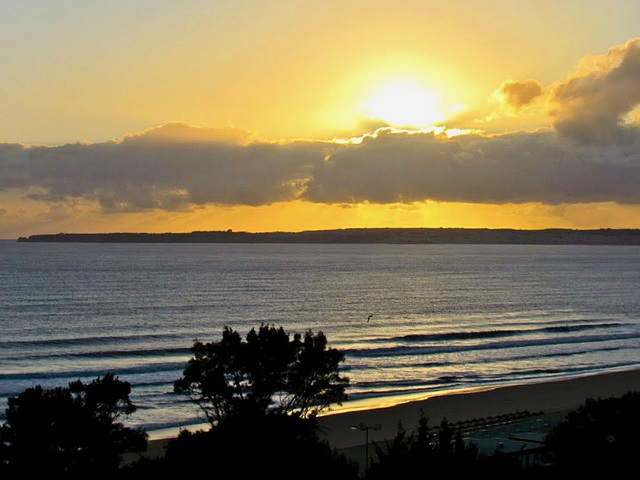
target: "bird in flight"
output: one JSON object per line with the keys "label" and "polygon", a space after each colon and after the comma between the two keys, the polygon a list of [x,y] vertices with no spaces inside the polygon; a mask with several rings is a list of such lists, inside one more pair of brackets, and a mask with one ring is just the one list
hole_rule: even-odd
{"label": "bird in flight", "polygon": [[370,314],[367,318],[367,322],[368,324],[370,320],[373,316],[373,314]]}

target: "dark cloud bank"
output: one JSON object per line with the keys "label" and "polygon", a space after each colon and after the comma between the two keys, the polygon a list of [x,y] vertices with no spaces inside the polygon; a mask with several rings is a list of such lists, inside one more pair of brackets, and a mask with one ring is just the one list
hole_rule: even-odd
{"label": "dark cloud bank", "polygon": [[[625,204],[640,204],[640,129],[621,120],[640,103],[640,38],[604,54],[592,69],[553,87],[551,112],[554,130],[487,136],[473,134],[449,138],[443,135],[398,133],[384,130],[358,144],[343,145],[319,142],[269,143],[252,141],[246,133],[233,129],[199,129],[173,123],[117,142],[66,145],[54,147],[0,144],[0,189],[19,189],[32,198],[55,201],[78,198],[98,201],[105,212],[156,209],[176,210],[202,204],[259,205],[296,199],[325,203],[447,201],[503,203],[543,202],[548,204],[609,201]],[[512,101],[524,105],[540,95],[542,87],[533,80],[505,85]]]}
{"label": "dark cloud bank", "polygon": [[283,145],[258,143],[245,145],[212,142],[204,143],[131,142],[27,148],[17,145],[5,145],[0,148],[1,189],[15,188],[27,191],[32,198],[54,200],[78,197],[98,201],[105,211],[132,211],[157,208],[172,210],[203,204],[259,205],[297,199],[328,203],[352,203],[366,201],[374,203],[409,202],[426,200],[503,203],[538,201],[546,203],[611,201],[640,205],[640,134],[635,142],[580,145],[561,139],[553,131],[495,136],[466,135],[449,139],[431,134],[380,133],[377,138],[369,138],[359,145],[336,145],[308,142]]}

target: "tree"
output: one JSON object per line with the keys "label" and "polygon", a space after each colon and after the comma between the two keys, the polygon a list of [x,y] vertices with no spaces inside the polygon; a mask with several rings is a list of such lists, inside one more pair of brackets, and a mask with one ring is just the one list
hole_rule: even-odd
{"label": "tree", "polygon": [[213,426],[238,416],[251,417],[261,417],[269,412],[297,416],[303,418],[313,416],[333,403],[339,403],[347,398],[345,391],[349,379],[339,376],[338,367],[344,359],[344,355],[336,349],[327,348],[327,341],[322,331],[314,335],[310,330],[303,337],[296,333],[292,339],[283,329],[262,324],[258,330],[252,329],[243,341],[239,333],[228,327],[224,327],[220,341],[205,344],[196,340],[191,350],[193,356],[180,379],[175,382],[174,391],[187,394],[204,412],[208,422]]}
{"label": "tree", "polygon": [[130,467],[128,478],[150,478],[156,476],[163,478],[185,476],[212,479],[247,478],[275,478],[279,480],[322,479],[358,480],[358,467],[317,436],[314,420],[290,415],[271,414],[256,418],[236,418],[231,422],[226,422],[207,431],[190,432],[185,431],[168,443],[165,457],[155,460],[148,460]]}
{"label": "tree", "polygon": [[466,445],[459,431],[455,431],[444,417],[437,429],[431,429],[428,424],[428,418],[421,413],[416,430],[409,435],[399,423],[396,435],[392,441],[386,440],[382,446],[374,443],[376,456],[367,473],[366,479],[371,480],[395,478],[423,478],[438,475],[460,476],[472,472],[478,473],[483,471],[490,472],[501,471],[502,465],[495,462],[490,465],[483,464],[478,454],[477,447],[471,443]]}
{"label": "tree", "polygon": [[117,471],[122,453],[130,451],[143,451],[146,447],[146,433],[126,427],[115,421],[134,412],[136,408],[129,398],[131,384],[120,380],[111,373],[86,385],[79,381],[70,383],[68,388],[59,387],[47,390],[38,385],[23,392],[16,397],[9,398],[5,424],[0,431],[0,444],[2,448],[2,466],[7,471],[24,473],[28,472],[67,473],[83,471]]}
{"label": "tree", "polygon": [[410,478],[415,476],[417,470],[414,455],[411,455],[415,445],[415,439],[413,434],[408,435],[403,427],[401,422],[399,422],[396,435],[391,441],[386,440],[382,446],[374,442],[375,460],[368,465],[365,465],[365,478],[370,480],[396,478]]}
{"label": "tree", "polygon": [[630,392],[620,397],[614,397],[603,399],[588,399],[576,410],[569,412],[564,421],[557,425],[545,440],[551,459],[560,470],[593,472],[602,469],[612,472],[621,470],[628,467],[633,468],[637,461],[638,443],[638,432],[640,428],[640,392]]}

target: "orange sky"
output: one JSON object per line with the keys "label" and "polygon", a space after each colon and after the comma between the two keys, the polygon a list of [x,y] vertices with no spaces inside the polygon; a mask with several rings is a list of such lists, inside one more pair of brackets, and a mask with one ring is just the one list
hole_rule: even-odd
{"label": "orange sky", "polygon": [[59,231],[179,231],[228,229],[256,231],[362,227],[462,227],[565,228],[638,227],[640,216],[640,75],[640,40],[635,39],[640,9],[638,2],[526,1],[340,1],[209,2],[204,0],[131,2],[33,1],[0,3],[0,56],[3,60],[0,106],[0,238]]}

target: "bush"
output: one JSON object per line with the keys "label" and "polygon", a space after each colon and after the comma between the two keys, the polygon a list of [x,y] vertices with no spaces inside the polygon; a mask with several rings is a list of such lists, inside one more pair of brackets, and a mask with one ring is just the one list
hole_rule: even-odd
{"label": "bush", "polygon": [[213,426],[237,417],[254,418],[264,416],[268,411],[301,417],[313,416],[333,403],[339,403],[347,398],[345,391],[349,379],[339,376],[338,366],[344,359],[344,355],[336,349],[327,348],[327,339],[321,332],[315,335],[309,331],[303,337],[297,334],[291,339],[284,329],[262,325],[258,330],[252,329],[243,340],[238,333],[227,327],[223,331],[221,341],[203,344],[197,340],[191,349],[193,356],[180,379],[175,382],[174,390],[179,393],[185,393],[202,409],[208,422]]}
{"label": "bush", "polygon": [[316,420],[272,413],[261,418],[245,421],[239,417],[211,430],[193,433],[183,432],[174,440],[169,443],[165,457],[155,461],[147,461],[134,466],[128,471],[131,475],[148,477],[158,474],[165,476],[181,475],[187,472],[189,476],[202,475],[212,479],[243,478],[276,478],[281,480],[318,479],[338,479],[343,480],[358,479],[357,466],[338,454],[316,436]]}
{"label": "bush", "polygon": [[32,472],[53,473],[106,472],[118,470],[122,452],[146,450],[146,433],[125,427],[115,420],[135,412],[135,407],[129,399],[130,385],[109,373],[103,378],[99,378],[86,385],[79,381],[70,383],[68,388],[57,387],[48,391],[38,386],[26,390],[16,397],[9,398],[5,424],[0,430],[2,468],[7,472],[15,472],[21,475]]}
{"label": "bush", "polygon": [[604,399],[588,399],[576,410],[569,413],[564,421],[557,426],[547,437],[546,445],[549,450],[550,460],[560,469],[575,471],[580,470],[592,472],[598,469],[605,469],[610,472],[633,466],[635,469],[636,457],[639,445],[638,434],[640,430],[640,392],[630,392],[621,397]]}

